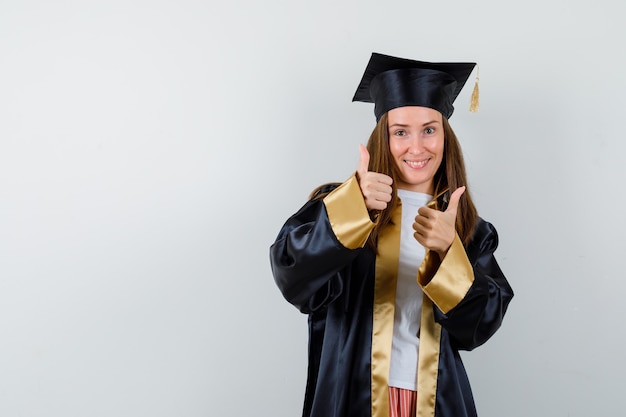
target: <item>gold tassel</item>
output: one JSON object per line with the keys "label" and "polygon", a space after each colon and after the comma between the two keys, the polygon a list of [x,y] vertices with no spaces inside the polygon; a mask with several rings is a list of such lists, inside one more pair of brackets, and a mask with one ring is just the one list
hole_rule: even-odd
{"label": "gold tassel", "polygon": [[470,103],[470,109],[469,107],[470,112],[477,112],[479,107],[479,69],[477,64],[477,71],[476,75],[474,88],[471,96]]}

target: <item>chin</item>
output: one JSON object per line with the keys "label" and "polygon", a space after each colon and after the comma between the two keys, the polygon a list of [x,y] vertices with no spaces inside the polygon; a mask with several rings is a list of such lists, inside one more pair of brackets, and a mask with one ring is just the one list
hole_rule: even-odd
{"label": "chin", "polygon": [[415,191],[427,194],[432,194],[432,180],[412,179],[414,180],[403,180],[402,184],[406,189]]}

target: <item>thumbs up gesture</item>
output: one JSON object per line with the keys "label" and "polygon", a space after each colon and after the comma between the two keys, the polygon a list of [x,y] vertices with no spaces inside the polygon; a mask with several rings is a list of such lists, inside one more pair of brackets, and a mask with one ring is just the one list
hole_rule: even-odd
{"label": "thumbs up gesture", "polygon": [[452,194],[447,208],[444,212],[424,206],[418,209],[418,213],[413,224],[414,234],[415,239],[427,249],[437,252],[442,260],[455,239],[456,231],[455,226],[459,201],[466,188],[464,186],[456,189]]}
{"label": "thumbs up gesture", "polygon": [[370,156],[365,146],[360,145],[360,158],[357,170],[357,175],[360,188],[363,195],[366,206],[368,210],[384,210],[390,201],[392,196],[392,178],[384,174],[368,171]]}

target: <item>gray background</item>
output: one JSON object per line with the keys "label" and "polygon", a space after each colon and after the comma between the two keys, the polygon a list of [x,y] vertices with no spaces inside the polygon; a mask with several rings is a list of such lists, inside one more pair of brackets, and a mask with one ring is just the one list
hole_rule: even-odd
{"label": "gray background", "polygon": [[464,355],[481,417],[621,415],[624,362],[623,303],[624,169],[621,162],[626,151],[622,125],[626,87],[623,20],[626,4],[620,0],[576,1],[278,1],[0,1],[0,415],[4,417],[143,416],[299,416],[306,372],[306,317],[284,301],[274,285],[267,252],[284,220],[302,205],[309,191],[320,183],[345,180],[358,165],[358,143],[365,143],[374,124],[372,105],[350,102],[371,52],[435,61],[477,61],[480,66],[481,107],[477,115],[467,112],[471,84],[460,94],[451,122],[463,144],[472,191],[482,216],[496,225],[502,238],[497,256],[517,294],[502,328],[487,345]]}

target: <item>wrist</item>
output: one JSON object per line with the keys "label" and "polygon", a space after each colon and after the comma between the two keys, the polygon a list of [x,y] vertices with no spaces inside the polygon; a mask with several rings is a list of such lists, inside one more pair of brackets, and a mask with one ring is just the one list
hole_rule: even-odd
{"label": "wrist", "polygon": [[440,260],[443,261],[449,250],[452,245],[452,243],[451,243],[444,249],[436,249],[435,251],[438,255]]}

